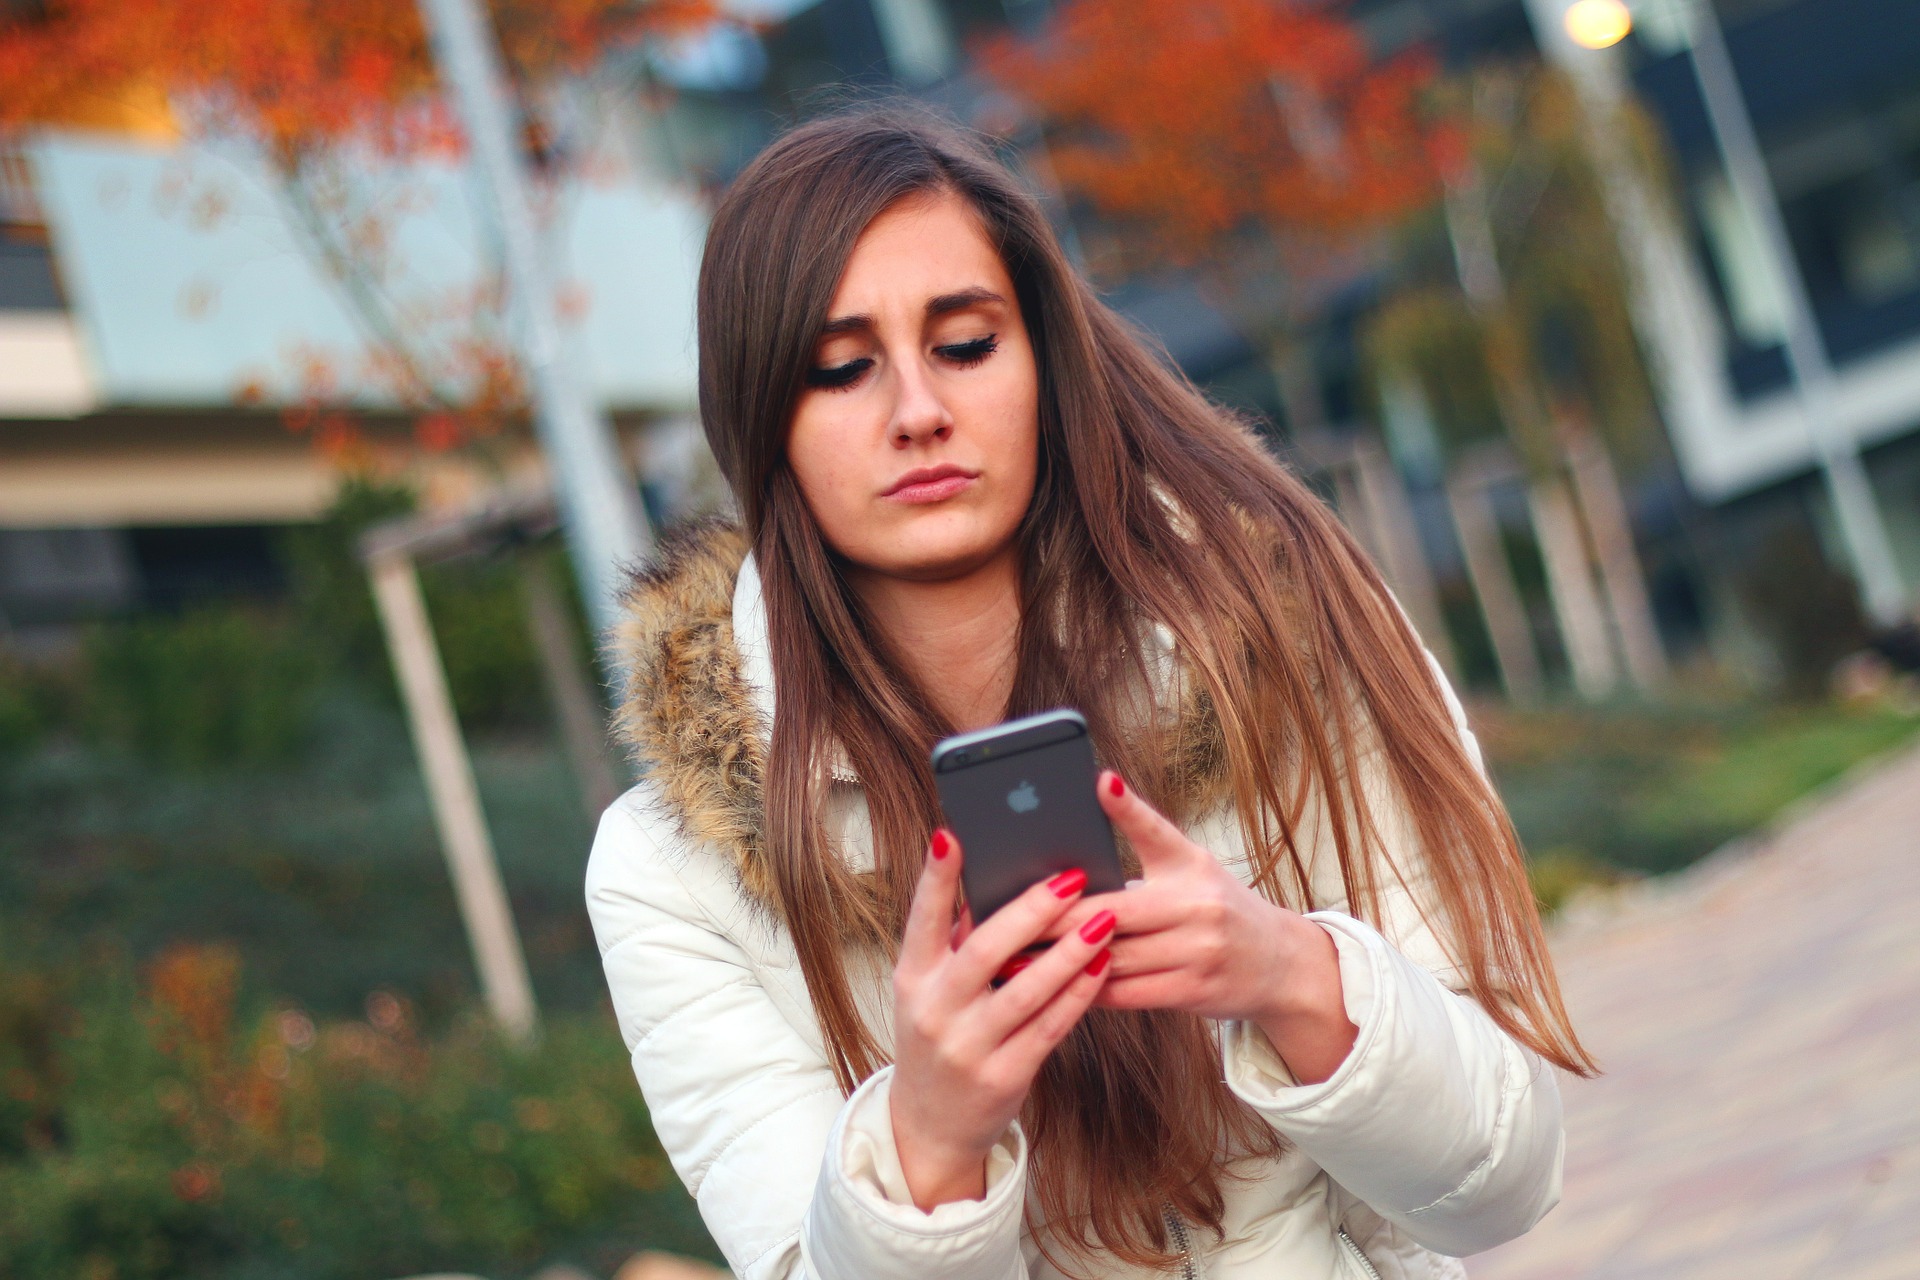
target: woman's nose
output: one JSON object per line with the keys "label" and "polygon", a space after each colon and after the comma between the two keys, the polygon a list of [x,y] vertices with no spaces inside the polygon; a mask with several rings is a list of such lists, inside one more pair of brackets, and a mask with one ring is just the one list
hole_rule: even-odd
{"label": "woman's nose", "polygon": [[923,364],[914,360],[895,366],[900,370],[897,380],[898,392],[890,435],[895,446],[900,448],[943,440],[951,435],[953,427],[952,413],[939,394]]}

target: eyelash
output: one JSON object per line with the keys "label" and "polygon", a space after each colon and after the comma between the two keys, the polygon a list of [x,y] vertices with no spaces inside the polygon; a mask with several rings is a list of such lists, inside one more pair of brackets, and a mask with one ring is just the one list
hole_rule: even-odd
{"label": "eyelash", "polygon": [[[864,357],[838,366],[810,370],[806,378],[808,386],[828,390],[841,390],[852,386],[873,363],[872,359]],[[971,368],[983,362],[997,350],[997,334],[990,334],[978,339],[934,349],[958,368]]]}

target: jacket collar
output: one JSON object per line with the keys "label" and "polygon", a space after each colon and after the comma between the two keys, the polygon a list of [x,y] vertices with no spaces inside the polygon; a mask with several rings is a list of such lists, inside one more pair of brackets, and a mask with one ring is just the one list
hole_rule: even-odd
{"label": "jacket collar", "polygon": [[[756,557],[748,550],[740,564],[731,602],[734,647],[737,653],[742,679],[760,716],[764,737],[769,743],[775,708],[775,681],[766,611]],[[858,774],[839,744],[835,742],[828,766],[830,776],[837,782],[858,783]]]}
{"label": "jacket collar", "polygon": [[740,563],[731,600],[731,619],[734,645],[743,682],[760,719],[763,734],[769,741],[775,706],[775,679],[771,657],[768,624],[760,577],[754,555],[748,550]]}
{"label": "jacket collar", "polygon": [[[608,640],[618,667],[628,673],[613,728],[684,838],[722,851],[733,863],[749,896],[765,904],[773,901],[771,874],[762,853],[764,838],[763,790],[776,694],[761,580],[743,532],[729,521],[714,519],[693,523],[663,539],[655,558],[632,575],[623,598],[622,619]],[[1164,673],[1179,691],[1165,700],[1167,715],[1156,715],[1155,732],[1166,733],[1171,773],[1168,799],[1174,811],[1196,813],[1225,796],[1225,757],[1217,719],[1197,681],[1185,679],[1163,632]],[[836,782],[858,782],[849,762],[837,750],[828,767]]]}

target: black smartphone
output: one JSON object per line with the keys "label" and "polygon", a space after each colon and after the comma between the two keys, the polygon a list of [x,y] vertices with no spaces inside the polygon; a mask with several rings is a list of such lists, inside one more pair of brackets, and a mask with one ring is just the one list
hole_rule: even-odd
{"label": "black smartphone", "polygon": [[975,925],[1034,884],[1075,866],[1086,872],[1088,894],[1121,890],[1125,882],[1110,824],[1094,793],[1097,775],[1086,721],[1076,710],[1059,709],[944,739],[932,748],[932,766],[947,824],[962,843],[962,883]]}

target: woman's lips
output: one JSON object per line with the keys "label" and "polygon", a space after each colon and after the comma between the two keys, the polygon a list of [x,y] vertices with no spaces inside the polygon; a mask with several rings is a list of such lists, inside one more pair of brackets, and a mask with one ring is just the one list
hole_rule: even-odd
{"label": "woman's lips", "polygon": [[883,495],[886,499],[907,504],[926,504],[944,500],[960,492],[976,481],[977,474],[950,467],[943,467],[921,472],[910,472]]}

